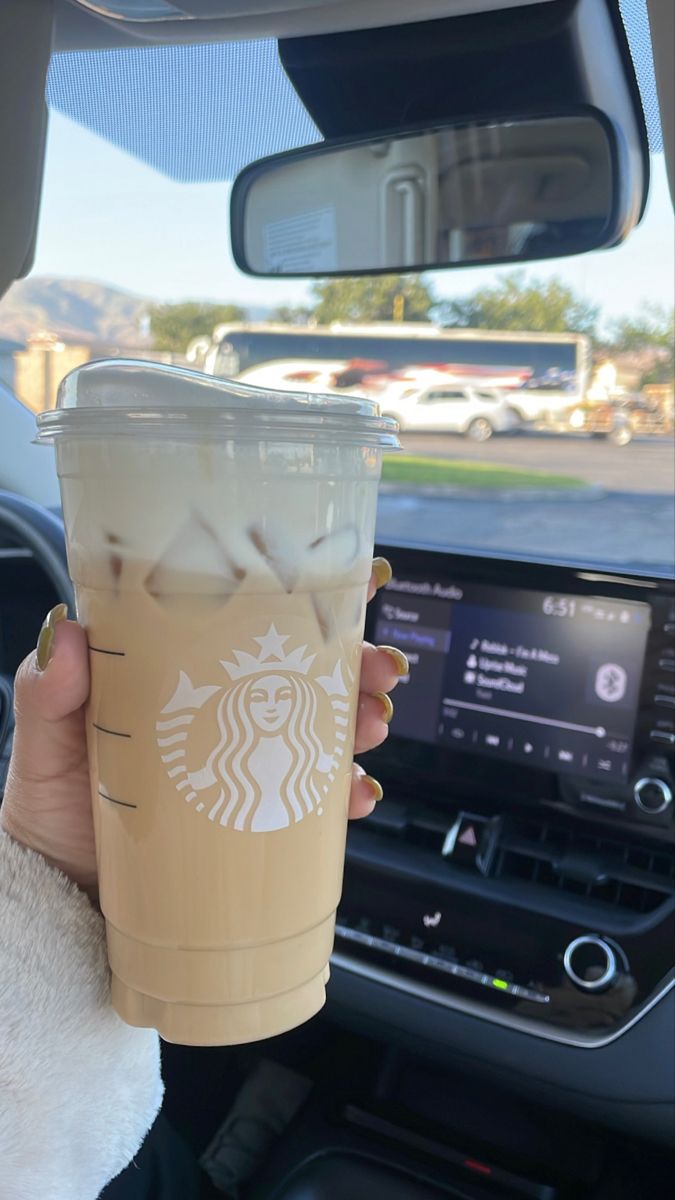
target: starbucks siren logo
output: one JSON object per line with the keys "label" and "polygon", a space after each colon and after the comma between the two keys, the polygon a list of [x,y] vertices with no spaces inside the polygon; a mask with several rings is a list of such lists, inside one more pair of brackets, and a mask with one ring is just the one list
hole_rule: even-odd
{"label": "starbucks siren logo", "polygon": [[[278,633],[273,623],[264,636],[252,639],[260,647],[257,655],[235,649],[232,662],[220,660],[233,686],[221,685],[194,686],[187,674],[180,670],[177,688],[156,722],[157,744],[169,776],[197,813],[206,811],[209,821],[243,831],[266,832],[291,826],[313,813],[322,815],[322,803],[343,757],[349,721],[349,697],[339,658],[331,674],[311,678],[311,668],[317,655],[307,653],[307,645],[285,650],[291,636]],[[189,770],[186,762],[191,728],[201,709],[220,692],[216,714],[219,736],[204,765],[197,770]],[[319,732],[319,713],[331,711],[334,746],[324,747]]]}

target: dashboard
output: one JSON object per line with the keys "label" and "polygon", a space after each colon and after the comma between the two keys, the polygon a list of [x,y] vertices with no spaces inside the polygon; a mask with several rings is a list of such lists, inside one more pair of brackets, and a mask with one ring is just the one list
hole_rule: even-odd
{"label": "dashboard", "polygon": [[[334,959],[353,1004],[355,978],[386,989],[398,1020],[424,1038],[432,1028],[445,1045],[510,1069],[523,1086],[546,1083],[584,1093],[593,1112],[593,1097],[603,1094],[602,1119],[624,1120],[634,1099],[654,1135],[654,1110],[642,1104],[648,1096],[656,1104],[661,1138],[671,1137],[675,1099],[673,1026],[675,918],[675,596],[671,581],[535,563],[451,555],[418,548],[380,545],[395,574],[370,607],[368,640],[402,647],[410,659],[410,672],[397,688],[390,738],[362,762],[384,785],[385,797],[368,820],[351,829]],[[661,1047],[648,1068],[633,1055],[659,1026]],[[414,1022],[405,999],[423,1003]]]}
{"label": "dashboard", "polygon": [[[383,544],[376,549],[393,563],[393,578],[370,605],[366,636],[377,644],[395,644],[407,652],[411,670],[395,690],[395,713],[387,742],[360,761],[383,784],[386,795],[369,818],[350,828],[344,884],[331,971],[328,1017],[349,1029],[426,1056],[437,1064],[610,1128],[671,1145],[675,1120],[675,800],[675,592],[669,580]],[[52,580],[16,534],[0,542],[0,719],[18,661],[30,650],[44,612],[59,598]],[[0,729],[0,776],[10,744]]]}

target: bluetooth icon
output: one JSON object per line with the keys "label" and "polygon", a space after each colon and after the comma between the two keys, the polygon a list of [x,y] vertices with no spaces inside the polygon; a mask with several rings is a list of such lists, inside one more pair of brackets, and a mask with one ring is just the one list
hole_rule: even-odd
{"label": "bluetooth icon", "polygon": [[615,703],[619,701],[625,696],[627,684],[627,674],[623,667],[614,663],[605,663],[597,670],[595,681],[595,692],[600,699],[608,703]]}

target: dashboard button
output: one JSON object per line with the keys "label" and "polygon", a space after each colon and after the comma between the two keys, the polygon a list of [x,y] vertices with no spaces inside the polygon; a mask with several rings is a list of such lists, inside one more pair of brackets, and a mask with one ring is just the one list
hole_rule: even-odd
{"label": "dashboard button", "polygon": [[633,793],[636,805],[644,812],[651,815],[657,815],[663,812],[672,804],[673,794],[671,787],[665,781],[655,777],[643,777],[635,783]]}
{"label": "dashboard button", "polygon": [[652,729],[649,735],[650,741],[669,746],[675,746],[675,732],[671,732],[663,729]]}
{"label": "dashboard button", "polygon": [[566,948],[563,959],[564,969],[570,980],[580,989],[594,992],[603,990],[610,986],[616,977],[618,970],[615,952],[608,943],[596,935],[583,935],[573,940]]}
{"label": "dashboard button", "polygon": [[483,980],[483,973],[475,970],[467,966],[458,967],[457,973],[460,977],[470,982],[482,984]]}
{"label": "dashboard button", "polygon": [[460,812],[455,822],[446,835],[442,850],[443,857],[451,858],[453,863],[474,868],[476,867],[476,859],[487,822],[486,817]]}
{"label": "dashboard button", "polygon": [[480,960],[475,959],[467,960],[466,966],[472,971],[482,976],[485,970],[484,965]]}
{"label": "dashboard button", "polygon": [[663,657],[659,659],[658,666],[660,670],[670,672],[675,672],[675,656],[673,657]]}
{"label": "dashboard button", "polygon": [[441,943],[436,949],[436,954],[441,958],[448,961],[456,961],[457,957],[457,953],[455,947],[444,943]]}
{"label": "dashboard button", "polygon": [[604,773],[612,773],[614,769],[614,761],[611,757],[603,755],[595,759],[593,764],[594,770]]}
{"label": "dashboard button", "polygon": [[521,988],[517,991],[521,998],[525,999],[531,1002],[542,1004],[546,1004],[550,1002],[550,997],[548,994],[528,988]]}
{"label": "dashboard button", "polygon": [[668,708],[675,708],[675,694],[666,694],[661,692],[654,695],[654,700],[656,706]]}
{"label": "dashboard button", "polygon": [[560,748],[557,752],[557,760],[568,764],[574,764],[575,756],[573,751],[567,748]]}

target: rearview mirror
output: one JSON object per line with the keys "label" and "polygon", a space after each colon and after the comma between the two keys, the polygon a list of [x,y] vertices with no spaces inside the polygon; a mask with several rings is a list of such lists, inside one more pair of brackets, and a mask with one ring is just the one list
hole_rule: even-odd
{"label": "rearview mirror", "polygon": [[479,263],[515,262],[581,253],[621,241],[636,218],[622,209],[616,168],[615,134],[608,120],[594,109],[572,115],[444,125],[358,141],[327,142],[265,159],[246,168],[234,183],[231,206],[233,255],[240,269],[253,275],[318,276],[440,269]]}

